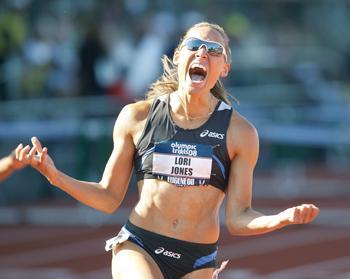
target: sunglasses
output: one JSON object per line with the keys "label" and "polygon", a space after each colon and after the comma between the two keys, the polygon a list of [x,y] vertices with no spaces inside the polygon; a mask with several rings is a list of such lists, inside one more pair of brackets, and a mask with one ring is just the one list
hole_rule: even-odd
{"label": "sunglasses", "polygon": [[206,49],[209,55],[216,56],[224,55],[225,56],[225,60],[227,63],[227,56],[226,51],[222,44],[212,41],[208,41],[196,38],[191,37],[191,38],[186,39],[183,44],[184,47],[185,45],[187,49],[191,51],[196,51],[203,47],[203,45]]}

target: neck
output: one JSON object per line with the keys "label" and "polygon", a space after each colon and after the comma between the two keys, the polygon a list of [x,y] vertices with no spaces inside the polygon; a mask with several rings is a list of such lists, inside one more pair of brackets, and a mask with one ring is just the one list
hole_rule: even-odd
{"label": "neck", "polygon": [[173,93],[176,97],[174,111],[177,114],[183,116],[186,120],[190,120],[203,119],[208,118],[213,112],[215,108],[216,101],[214,96],[210,92],[205,94],[198,94],[200,93],[190,94],[183,91],[178,91]]}

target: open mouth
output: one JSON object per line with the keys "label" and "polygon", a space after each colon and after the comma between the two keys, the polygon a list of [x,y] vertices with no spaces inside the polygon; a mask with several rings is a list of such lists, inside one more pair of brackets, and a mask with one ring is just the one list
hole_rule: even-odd
{"label": "open mouth", "polygon": [[203,65],[197,64],[192,64],[189,70],[189,75],[193,83],[194,82],[200,82],[204,81],[207,75],[207,71],[205,67]]}

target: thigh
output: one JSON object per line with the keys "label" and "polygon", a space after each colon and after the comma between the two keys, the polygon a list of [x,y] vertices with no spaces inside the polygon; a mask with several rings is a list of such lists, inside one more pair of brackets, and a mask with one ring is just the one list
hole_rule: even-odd
{"label": "thigh", "polygon": [[182,279],[212,279],[213,277],[214,268],[207,268],[203,269],[197,270],[185,275]]}
{"label": "thigh", "polygon": [[112,271],[113,279],[135,278],[136,279],[162,279],[163,277],[161,272],[158,266],[152,258],[147,252],[137,245],[129,241],[123,243],[116,246],[113,250],[112,267]]}

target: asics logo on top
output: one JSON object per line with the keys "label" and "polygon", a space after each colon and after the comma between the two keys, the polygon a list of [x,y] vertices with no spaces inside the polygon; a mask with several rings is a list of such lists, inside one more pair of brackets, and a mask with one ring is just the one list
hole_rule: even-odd
{"label": "asics logo on top", "polygon": [[157,248],[154,252],[157,254],[163,254],[165,256],[177,259],[180,259],[181,258],[181,254],[170,251],[165,250],[165,248],[161,247]]}
{"label": "asics logo on top", "polygon": [[208,130],[204,130],[200,133],[200,137],[204,137],[208,136],[208,137],[220,139],[224,139],[224,134],[213,132],[212,132]]}

